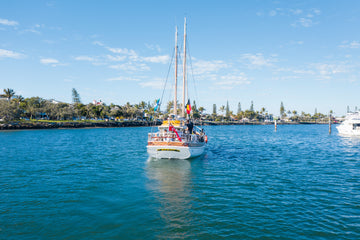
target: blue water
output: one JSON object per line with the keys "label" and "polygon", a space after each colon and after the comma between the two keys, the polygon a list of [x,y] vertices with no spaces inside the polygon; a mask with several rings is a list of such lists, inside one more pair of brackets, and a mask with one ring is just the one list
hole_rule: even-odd
{"label": "blue water", "polygon": [[328,135],[328,125],[298,125],[294,126],[278,126],[278,131],[274,132],[273,126],[223,126],[205,127],[210,139],[205,156],[190,160],[149,160],[146,151],[147,134],[151,128],[133,128],[9,131],[0,132],[0,239],[360,239],[360,138],[340,137],[334,127],[332,135]]}

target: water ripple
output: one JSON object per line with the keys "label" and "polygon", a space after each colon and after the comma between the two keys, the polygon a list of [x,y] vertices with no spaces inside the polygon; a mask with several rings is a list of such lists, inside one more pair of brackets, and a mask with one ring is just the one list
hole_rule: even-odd
{"label": "water ripple", "polygon": [[332,135],[328,135],[326,126],[279,126],[275,133],[272,126],[228,126],[206,127],[209,137],[206,155],[190,160],[162,160],[148,159],[145,147],[146,135],[150,128],[135,128],[17,131],[1,132],[0,137],[2,144],[0,158],[0,213],[1,217],[0,239],[144,239],[356,239],[360,239],[360,139],[339,136],[335,130]]}

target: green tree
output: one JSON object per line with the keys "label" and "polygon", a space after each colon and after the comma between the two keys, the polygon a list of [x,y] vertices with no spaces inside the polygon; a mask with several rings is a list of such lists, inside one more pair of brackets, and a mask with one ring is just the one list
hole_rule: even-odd
{"label": "green tree", "polygon": [[262,107],[260,111],[260,114],[264,114],[266,111],[265,107]]}
{"label": "green tree", "polygon": [[251,101],[251,105],[249,110],[252,112],[254,112],[254,106],[253,101]]}
{"label": "green tree", "polygon": [[145,101],[141,101],[139,104],[140,109],[144,109],[145,110],[147,106],[146,102]]}
{"label": "green tree", "polygon": [[7,98],[8,102],[10,102],[11,98],[15,95],[15,91],[13,89],[7,88],[8,89],[3,89],[4,94],[0,95],[3,97]]}
{"label": "green tree", "polygon": [[20,95],[15,95],[12,100],[15,102],[19,105],[23,102],[24,102],[24,97],[23,97]]}
{"label": "green tree", "polygon": [[241,104],[239,101],[238,105],[237,114],[238,116],[240,114],[242,110],[241,109]]}
{"label": "green tree", "polygon": [[0,101],[0,119],[7,121],[9,121],[20,118],[22,112],[17,103],[15,102]]}
{"label": "green tree", "polygon": [[73,103],[81,103],[80,99],[80,95],[79,94],[75,88],[72,88],[72,99]]}
{"label": "green tree", "polygon": [[217,108],[216,104],[213,104],[213,112],[212,114],[215,118],[217,114]]}
{"label": "green tree", "polygon": [[250,119],[254,119],[256,115],[257,114],[253,111],[249,110],[245,110],[244,115],[244,117]]}
{"label": "green tree", "polygon": [[225,106],[223,104],[219,109],[219,111],[223,114],[225,110]]}
{"label": "green tree", "polygon": [[200,106],[198,110],[199,110],[200,114],[202,115],[205,110],[205,108],[201,106]]}
{"label": "green tree", "polygon": [[281,102],[280,109],[280,116],[283,117],[285,113],[285,109],[283,103],[284,102]]}
{"label": "green tree", "polygon": [[193,104],[191,107],[192,109],[192,117],[195,119],[200,119],[201,116],[196,104],[195,100],[194,99]]}
{"label": "green tree", "polygon": [[197,111],[197,106],[195,100],[193,102],[193,106],[191,106],[192,110],[193,111]]}
{"label": "green tree", "polygon": [[45,100],[39,97],[32,97],[30,98],[26,98],[25,101],[26,102],[25,107],[27,116],[31,119],[35,116],[44,111],[43,107],[45,106]]}
{"label": "green tree", "polygon": [[225,115],[228,120],[230,119],[230,114],[229,103],[227,100],[226,109],[226,114]]}

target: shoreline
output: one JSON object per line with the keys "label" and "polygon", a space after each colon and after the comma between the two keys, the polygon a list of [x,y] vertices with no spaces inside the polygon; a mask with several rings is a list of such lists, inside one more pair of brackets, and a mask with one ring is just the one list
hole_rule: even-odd
{"label": "shoreline", "polygon": [[103,121],[95,122],[90,122],[68,121],[63,122],[59,121],[48,121],[44,122],[40,121],[31,121],[27,122],[21,121],[13,121],[15,122],[0,123],[0,131],[5,130],[21,130],[44,129],[66,129],[89,128],[111,128],[134,127],[142,127],[159,125],[159,122],[136,121],[114,122],[107,122]]}
{"label": "shoreline", "polygon": [[[111,128],[134,127],[144,127],[157,126],[162,124],[158,121],[124,121],[120,122],[106,121],[91,122],[69,121],[14,121],[12,122],[0,123],[0,131],[11,130],[15,130],[50,129],[67,129],[90,128]],[[203,121],[201,125],[200,123],[195,121],[195,124],[199,125],[208,126],[236,125],[274,125],[273,122],[223,122]],[[329,123],[309,122],[282,122],[276,124],[281,125],[291,125],[314,124],[327,124]]]}

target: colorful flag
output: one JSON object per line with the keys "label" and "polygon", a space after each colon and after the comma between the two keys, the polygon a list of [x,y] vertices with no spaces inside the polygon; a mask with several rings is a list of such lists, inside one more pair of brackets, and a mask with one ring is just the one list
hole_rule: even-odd
{"label": "colorful flag", "polygon": [[157,111],[160,105],[160,99],[156,100],[156,105],[154,109],[154,111]]}
{"label": "colorful flag", "polygon": [[169,131],[171,131],[175,133],[177,137],[180,142],[182,141],[178,133],[173,125],[169,124]]}
{"label": "colorful flag", "polygon": [[189,115],[192,109],[191,108],[190,99],[188,99],[188,102],[186,106],[186,111],[188,115]]}

